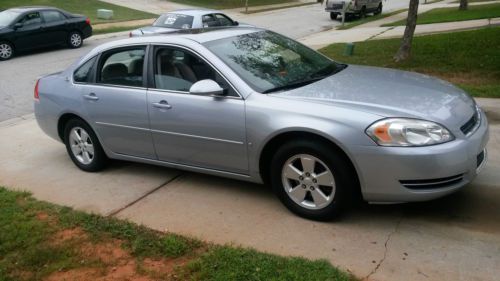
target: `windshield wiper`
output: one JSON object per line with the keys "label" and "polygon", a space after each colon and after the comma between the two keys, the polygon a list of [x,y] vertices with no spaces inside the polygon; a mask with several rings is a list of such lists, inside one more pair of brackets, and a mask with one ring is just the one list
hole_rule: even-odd
{"label": "windshield wiper", "polygon": [[266,94],[268,93],[280,91],[297,88],[303,86],[310,84],[323,79],[322,77],[318,78],[311,78],[294,82],[286,85],[280,86],[263,91],[262,93]]}

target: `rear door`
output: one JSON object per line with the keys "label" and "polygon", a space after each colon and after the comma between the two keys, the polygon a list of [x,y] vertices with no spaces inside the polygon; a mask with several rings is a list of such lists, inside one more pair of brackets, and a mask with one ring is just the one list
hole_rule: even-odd
{"label": "rear door", "polygon": [[44,31],[46,40],[51,43],[56,44],[65,43],[67,39],[68,33],[66,29],[67,25],[67,18],[60,12],[56,10],[45,10],[41,12],[44,22],[42,29]]}
{"label": "rear door", "polygon": [[149,124],[146,90],[144,82],[145,78],[143,71],[147,46],[131,46],[111,50],[101,54],[95,68],[95,83],[81,85],[80,92],[85,110],[105,147],[118,154],[150,159],[156,159]]}

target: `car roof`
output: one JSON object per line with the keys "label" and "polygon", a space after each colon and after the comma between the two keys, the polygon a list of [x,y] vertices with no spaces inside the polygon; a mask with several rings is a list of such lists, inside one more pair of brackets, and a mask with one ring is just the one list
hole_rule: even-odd
{"label": "car roof", "polygon": [[265,29],[254,27],[221,27],[219,28],[187,29],[161,34],[147,36],[135,37],[109,42],[99,46],[91,53],[100,52],[103,50],[109,49],[126,45],[135,44],[166,43],[173,43],[179,38],[186,39],[197,42],[201,44],[208,42],[235,36],[253,33],[266,30]]}
{"label": "car roof", "polygon": [[192,16],[198,16],[207,14],[212,13],[221,13],[220,11],[209,9],[179,9],[163,14],[180,14]]}
{"label": "car roof", "polygon": [[44,6],[24,6],[20,7],[14,7],[7,10],[23,13],[21,12],[26,12],[38,10],[53,9],[58,10],[60,10],[54,7]]}

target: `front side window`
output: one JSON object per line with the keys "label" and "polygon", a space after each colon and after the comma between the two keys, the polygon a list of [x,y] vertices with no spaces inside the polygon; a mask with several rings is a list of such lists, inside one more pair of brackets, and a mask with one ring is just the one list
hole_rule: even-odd
{"label": "front side window", "polygon": [[98,83],[113,85],[143,87],[143,77],[144,61],[146,46],[117,51],[112,51],[105,53],[101,56],[100,65],[98,72]]}
{"label": "front side window", "polygon": [[92,82],[92,69],[96,60],[97,57],[94,57],[83,64],[74,72],[73,79],[75,82],[82,83],[88,83]]}
{"label": "front side window", "polygon": [[188,92],[193,84],[201,80],[210,79],[218,83],[222,88],[226,90],[226,96],[238,97],[238,95],[228,82],[203,60],[196,55],[186,50],[172,47],[156,47],[154,54],[154,77],[155,87],[158,89],[182,92]]}
{"label": "front side window", "polygon": [[21,23],[25,26],[32,25],[41,24],[42,21],[39,12],[31,12],[33,13],[29,13],[23,17],[23,19],[19,22]]}
{"label": "front side window", "polygon": [[5,11],[1,11],[0,14],[0,27],[8,26],[20,15],[19,13],[7,10]]}
{"label": "front side window", "polygon": [[219,25],[222,26],[233,26],[234,24],[232,20],[226,16],[222,14],[215,14],[215,16],[219,22]]}
{"label": "front side window", "polygon": [[345,65],[336,63],[315,51],[293,40],[269,31],[262,31],[211,41],[204,44],[207,48],[221,59],[250,86],[255,90],[262,93],[268,93],[276,91],[295,88],[309,84],[334,74],[345,68]]}
{"label": "front side window", "polygon": [[61,21],[66,19],[64,15],[57,11],[43,11],[42,14],[46,23],[56,22]]}
{"label": "front side window", "polygon": [[192,16],[185,15],[179,14],[170,13],[160,16],[153,24],[153,26],[158,27],[170,28],[179,29],[187,29],[192,28],[194,17]]}

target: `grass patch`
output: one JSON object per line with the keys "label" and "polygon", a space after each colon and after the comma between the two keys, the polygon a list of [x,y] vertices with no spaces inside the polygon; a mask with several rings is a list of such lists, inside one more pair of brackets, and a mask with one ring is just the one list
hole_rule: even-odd
{"label": "grass patch", "polygon": [[493,97],[500,98],[500,48],[500,27],[492,27],[476,30],[414,37],[412,57],[405,62],[397,63],[392,60],[400,45],[400,39],[373,40],[356,43],[354,56],[343,56],[344,44],[334,44],[319,50],[324,54],[338,61],[355,64],[394,68],[422,73],[435,76],[453,83],[468,91],[472,95],[478,97]]}
{"label": "grass patch", "polygon": [[401,9],[385,14],[383,14],[368,16],[362,19],[358,19],[354,21],[348,22],[343,26],[340,26],[336,29],[340,30],[344,30],[370,22],[382,19],[407,11],[409,9]]}
{"label": "grass patch", "polygon": [[307,272],[307,280],[354,280],[351,276],[333,267],[327,261],[312,261],[300,258],[282,257],[262,253],[249,249],[237,248],[229,246],[216,246],[170,233],[162,233],[126,221],[89,214],[35,200],[28,193],[14,192],[0,187],[0,281],[42,280],[48,278],[59,280],[161,280],[302,280]]}
{"label": "grass patch", "polygon": [[[484,19],[500,17],[500,3],[496,3],[494,4],[490,4],[469,6],[467,11],[459,11],[457,7],[449,8],[443,8],[433,9],[427,12],[418,15],[417,24],[426,24],[448,22],[462,21],[480,19]],[[383,25],[384,26],[398,26],[406,24],[406,20],[402,20]]]}
{"label": "grass patch", "polygon": [[[245,7],[245,0],[220,0],[216,1],[210,0],[171,0],[172,2],[176,2],[182,4],[209,8],[218,9],[225,9]],[[256,6],[278,4],[289,3],[294,2],[298,2],[295,0],[249,0],[248,3],[249,6]]]}
{"label": "grass patch", "polygon": [[[14,7],[39,5],[56,7],[72,13],[81,14],[88,16],[93,24],[97,23],[101,23],[125,21],[147,19],[157,17],[158,15],[128,8],[96,0],[87,0],[83,1],[73,0],[0,0],[0,10]],[[109,9],[114,11],[114,18],[110,20],[97,19],[97,9]]]}

